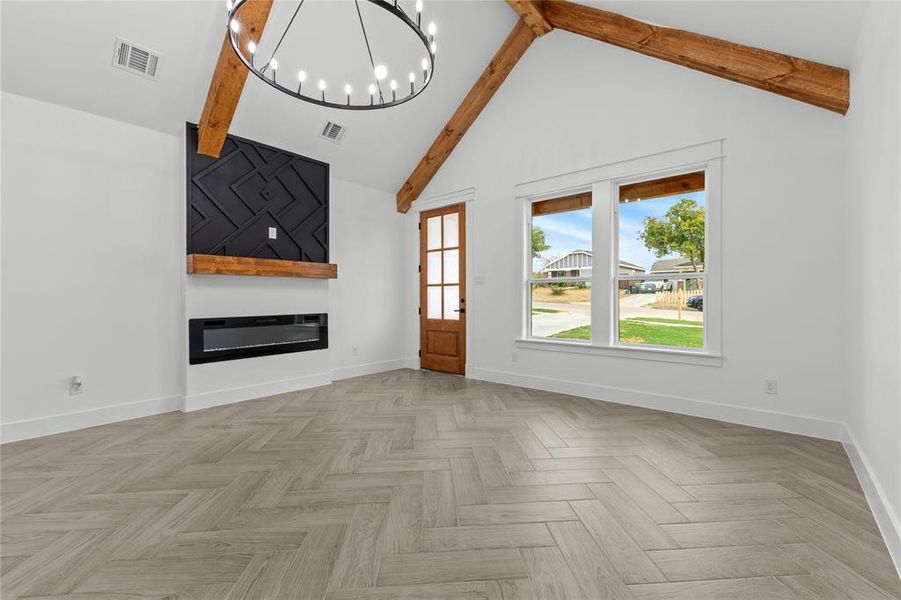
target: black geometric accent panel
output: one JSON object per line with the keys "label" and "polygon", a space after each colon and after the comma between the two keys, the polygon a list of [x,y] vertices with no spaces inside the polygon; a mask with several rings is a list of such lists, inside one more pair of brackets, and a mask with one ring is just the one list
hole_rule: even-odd
{"label": "black geometric accent panel", "polygon": [[219,158],[197,154],[198,126],[187,123],[187,250],[188,254],[203,254],[329,263],[328,242],[329,204],[329,168],[328,164],[249,140],[228,135]]}

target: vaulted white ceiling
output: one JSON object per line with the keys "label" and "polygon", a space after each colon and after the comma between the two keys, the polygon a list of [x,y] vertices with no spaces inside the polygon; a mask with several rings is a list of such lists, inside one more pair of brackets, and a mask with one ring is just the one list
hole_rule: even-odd
{"label": "vaulted white ceiling", "polygon": [[[2,1],[2,90],[66,106],[177,135],[186,121],[198,121],[225,28],[224,1],[53,1]],[[434,80],[422,96],[402,106],[382,111],[336,111],[297,101],[249,76],[230,132],[329,162],[335,176],[395,193],[516,22],[516,14],[501,0],[425,0],[425,20],[438,22],[438,55]],[[681,28],[839,66],[849,66],[864,4],[853,2],[616,2],[584,3],[666,26]],[[309,0],[320,4],[308,12],[305,27],[316,17],[318,26],[303,30],[305,39],[326,50],[309,59],[309,68],[300,58],[290,64],[304,67],[313,79],[328,78],[331,93],[338,94],[346,81],[364,76],[338,67],[347,59],[362,60],[358,21],[352,2]],[[116,35],[163,54],[157,82],[137,77],[110,66]],[[338,145],[317,136],[327,119],[346,125],[348,133]],[[374,29],[373,50],[391,59],[401,41],[384,37]],[[285,26],[295,1],[276,3],[269,25]],[[395,67],[402,86],[410,65]],[[535,43],[549,43],[566,32],[554,32]],[[351,81],[357,94],[364,91],[367,81]],[[378,10],[362,1],[363,11]]]}

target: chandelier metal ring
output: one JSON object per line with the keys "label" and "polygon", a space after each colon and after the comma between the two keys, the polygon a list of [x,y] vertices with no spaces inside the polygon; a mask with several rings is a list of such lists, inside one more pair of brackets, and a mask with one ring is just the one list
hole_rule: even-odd
{"label": "chandelier metal ring", "polygon": [[[345,94],[345,102],[329,101],[325,88],[320,87],[318,97],[304,93],[303,84],[306,79],[301,79],[296,89],[292,89],[279,82],[277,76],[277,67],[270,69],[269,61],[260,67],[255,66],[252,53],[247,47],[242,50],[239,38],[242,30],[239,11],[249,0],[236,0],[228,11],[227,34],[232,48],[239,59],[248,70],[268,85],[292,97],[321,106],[345,110],[373,110],[387,108],[405,103],[420,95],[428,86],[433,77],[435,61],[435,48],[433,36],[423,31],[421,24],[421,0],[416,1],[417,15],[415,21],[397,4],[397,0],[366,0],[389,12],[410,28],[421,42],[425,50],[421,79],[410,72],[409,81],[399,82],[398,89],[389,89],[387,99],[379,84],[377,94],[373,94],[370,84],[370,103],[352,103],[350,93]],[[283,40],[304,1],[300,0],[297,10],[282,35]],[[358,6],[358,12],[365,39],[366,32]],[[253,49],[260,40],[249,40],[249,44]],[[271,62],[276,63],[274,53]],[[266,70],[272,72],[268,77]],[[372,59],[370,50],[370,63]]]}

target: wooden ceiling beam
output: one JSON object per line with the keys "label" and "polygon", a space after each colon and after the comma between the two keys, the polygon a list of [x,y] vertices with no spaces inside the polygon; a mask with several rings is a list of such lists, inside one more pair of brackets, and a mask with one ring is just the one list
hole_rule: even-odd
{"label": "wooden ceiling beam", "polygon": [[419,196],[462,138],[522,56],[535,38],[532,29],[520,19],[459,106],[397,194],[396,203],[398,212],[406,213],[415,199]]}
{"label": "wooden ceiling beam", "polygon": [[842,114],[847,112],[849,105],[849,70],[762,49],[742,45],[687,31],[657,26],[638,20],[564,0],[555,0],[545,4],[545,16],[552,26],[663,60],[791,98]]}
{"label": "wooden ceiling beam", "polygon": [[[249,72],[236,55],[226,33],[220,51],[198,127],[198,153],[214,157],[219,157]],[[241,26],[238,36],[239,48],[245,48],[250,40],[258,44],[274,0],[248,0],[240,10],[237,16]]]}
{"label": "wooden ceiling beam", "polygon": [[519,14],[521,18],[532,30],[537,38],[551,31],[553,28],[546,18],[544,12],[545,0],[507,0],[508,4]]}

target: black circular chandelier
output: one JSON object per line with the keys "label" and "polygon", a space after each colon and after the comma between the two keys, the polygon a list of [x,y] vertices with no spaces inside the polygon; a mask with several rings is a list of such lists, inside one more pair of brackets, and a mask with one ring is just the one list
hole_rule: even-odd
{"label": "black circular chandelier", "polygon": [[343,94],[329,91],[327,79],[321,78],[313,87],[304,69],[288,75],[279,70],[278,51],[295,22],[305,0],[300,0],[272,52],[266,57],[259,57],[259,40],[253,40],[242,27],[241,10],[250,0],[227,0],[228,18],[228,39],[237,56],[250,72],[270,86],[292,97],[321,106],[349,110],[371,110],[387,108],[405,103],[422,93],[431,81],[433,73],[437,46],[435,42],[436,24],[432,22],[424,29],[422,25],[423,0],[415,0],[415,17],[411,17],[396,0],[364,0],[386,11],[410,29],[426,50],[420,62],[421,73],[410,71],[404,82],[388,78],[389,70],[387,66],[374,61],[369,37],[358,0],[354,1],[363,39],[368,54],[365,58],[370,69],[371,79],[366,90],[368,94],[354,94],[352,86],[348,83],[344,84]]}

